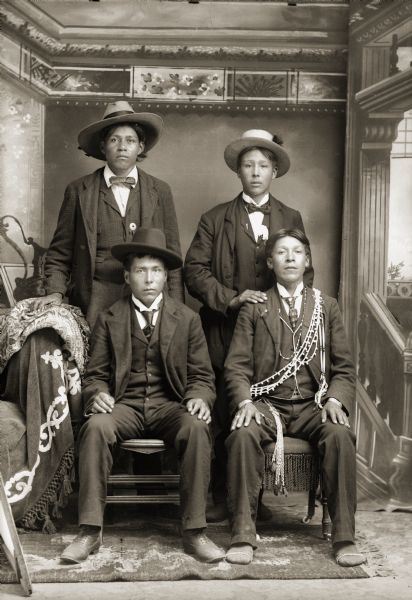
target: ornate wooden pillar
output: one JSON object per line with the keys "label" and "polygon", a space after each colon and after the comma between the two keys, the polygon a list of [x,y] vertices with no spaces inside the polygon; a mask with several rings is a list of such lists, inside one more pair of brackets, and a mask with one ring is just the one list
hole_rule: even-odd
{"label": "ornate wooden pillar", "polygon": [[398,120],[391,118],[387,119],[368,118],[364,120],[360,157],[360,187],[359,210],[359,237],[358,260],[359,293],[374,292],[386,299],[386,281],[389,217],[390,154],[392,143],[396,136]]}

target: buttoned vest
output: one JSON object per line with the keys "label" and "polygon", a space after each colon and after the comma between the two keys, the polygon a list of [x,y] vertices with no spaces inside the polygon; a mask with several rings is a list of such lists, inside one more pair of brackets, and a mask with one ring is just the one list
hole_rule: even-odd
{"label": "buttoned vest", "polygon": [[[269,270],[266,263],[265,248],[265,241],[256,242],[254,238],[253,230],[242,200],[237,203],[235,223],[234,269],[234,278],[233,282],[234,288],[238,293],[242,293],[245,289],[250,289],[264,291],[270,288],[273,284],[273,272]],[[264,215],[263,223],[269,230],[269,214]]]}
{"label": "buttoned vest", "polygon": [[131,241],[134,235],[136,228],[140,226],[141,218],[140,188],[138,184],[130,190],[125,217],[122,217],[112,190],[112,188],[108,188],[102,174],[98,205],[97,230],[97,243],[95,273],[95,279],[107,281],[114,283],[124,283],[123,269],[121,264],[111,256],[111,248],[113,245]]}
{"label": "buttoned vest", "polygon": [[[304,365],[300,369],[295,378],[294,375],[290,377],[274,390],[272,395],[277,398],[287,399],[291,399],[295,390],[295,385],[301,398],[312,398],[318,389],[318,386],[308,366]],[[295,345],[302,343],[302,339],[300,334],[301,330],[299,326],[302,320],[303,312],[303,303],[295,332],[288,326],[289,318],[281,299],[279,299],[281,306],[281,318],[279,319],[281,334],[279,347],[280,353],[280,360],[276,370],[282,369],[290,360],[293,354],[294,341],[295,336]]]}
{"label": "buttoned vest", "polygon": [[162,314],[159,315],[149,343],[147,340],[140,326],[134,309],[132,307],[131,312],[131,329],[132,361],[128,384],[123,397],[137,399],[156,399],[160,398],[165,399],[174,397],[172,393],[165,374],[160,352],[160,348],[159,331]]}

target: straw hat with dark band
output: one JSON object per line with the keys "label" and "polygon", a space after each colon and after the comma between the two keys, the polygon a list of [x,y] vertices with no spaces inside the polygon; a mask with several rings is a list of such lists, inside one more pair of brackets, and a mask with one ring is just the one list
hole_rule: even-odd
{"label": "straw hat with dark band", "polygon": [[182,266],[182,260],[180,256],[166,247],[166,239],[163,231],[155,228],[139,228],[134,235],[132,242],[119,244],[112,247],[111,252],[114,257],[123,263],[128,255],[136,255],[138,254],[154,256],[163,259],[168,269],[175,269]]}
{"label": "straw hat with dark band", "polygon": [[100,148],[101,140],[101,131],[107,127],[120,123],[134,123],[140,125],[146,134],[145,151],[150,150],[157,142],[160,136],[163,126],[163,120],[159,115],[152,113],[136,113],[128,102],[124,101],[110,102],[107,106],[102,120],[93,123],[81,131],[78,136],[78,145],[87,155],[102,160],[106,160]]}
{"label": "straw hat with dark band", "polygon": [[232,171],[238,172],[238,158],[241,152],[247,148],[258,147],[269,149],[275,155],[277,162],[277,178],[283,175],[290,169],[290,160],[288,154],[282,146],[274,140],[278,139],[266,130],[252,129],[244,132],[240,137],[229,144],[224,151],[224,156],[226,163]]}

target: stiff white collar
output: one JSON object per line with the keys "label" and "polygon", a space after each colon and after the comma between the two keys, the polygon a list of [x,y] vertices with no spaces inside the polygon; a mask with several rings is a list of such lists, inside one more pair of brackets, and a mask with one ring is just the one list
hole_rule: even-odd
{"label": "stiff white collar", "polygon": [[243,191],[242,196],[243,200],[247,203],[252,204],[258,206],[260,206],[266,203],[269,199],[269,193],[265,194],[264,196],[258,204],[253,198],[249,196],[244,192]]}
{"label": "stiff white collar", "polygon": [[[277,281],[277,286],[279,293],[282,298],[286,298],[291,297],[286,288],[279,283]],[[293,294],[292,297],[300,297],[302,293],[304,287],[304,283],[300,282],[296,288],[296,289]]]}
{"label": "stiff white collar", "polygon": [[132,299],[134,303],[140,310],[145,311],[149,311],[147,310],[154,311],[159,310],[159,306],[161,302],[163,297],[163,293],[161,292],[156,298],[153,302],[150,307],[148,307],[132,294]]}

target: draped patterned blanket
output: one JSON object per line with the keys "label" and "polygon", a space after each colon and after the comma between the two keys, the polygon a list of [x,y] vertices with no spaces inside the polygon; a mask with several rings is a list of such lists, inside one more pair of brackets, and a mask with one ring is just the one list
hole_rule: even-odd
{"label": "draped patterned blanket", "polygon": [[7,314],[0,317],[0,382],[1,386],[0,417],[0,470],[3,476],[7,496],[17,523],[27,528],[42,528],[46,531],[53,531],[54,527],[50,518],[59,516],[59,510],[65,503],[65,497],[70,493],[74,461],[74,440],[72,423],[79,423],[81,419],[81,378],[87,361],[89,328],[79,309],[67,305],[53,306],[43,311],[32,311],[30,300],[23,300]]}

